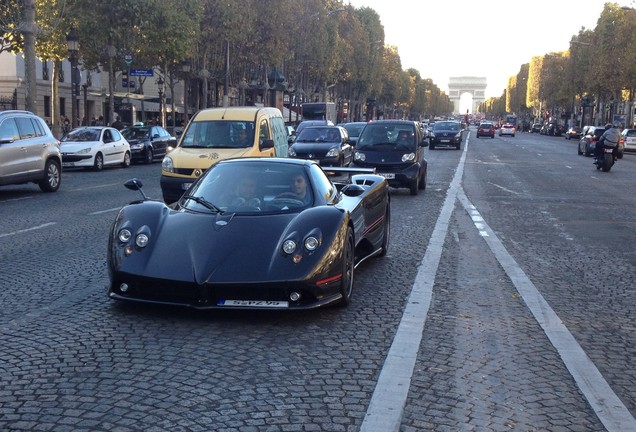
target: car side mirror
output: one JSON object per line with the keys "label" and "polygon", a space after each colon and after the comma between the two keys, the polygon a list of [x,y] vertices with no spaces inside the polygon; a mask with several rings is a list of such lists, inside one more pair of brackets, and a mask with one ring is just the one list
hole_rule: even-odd
{"label": "car side mirror", "polygon": [[341,189],[341,193],[349,197],[356,197],[362,195],[365,191],[364,187],[360,185],[356,184],[347,184]]}
{"label": "car side mirror", "polygon": [[161,137],[158,135],[160,134],[156,134],[152,135],[152,137],[153,139]]}
{"label": "car side mirror", "polygon": [[273,140],[271,139],[264,139],[260,145],[260,149],[262,150],[272,148],[276,147],[275,146],[275,144]]}

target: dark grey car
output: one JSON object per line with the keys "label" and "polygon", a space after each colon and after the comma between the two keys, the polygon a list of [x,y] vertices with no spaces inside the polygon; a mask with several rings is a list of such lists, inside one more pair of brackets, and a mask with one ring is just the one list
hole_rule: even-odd
{"label": "dark grey car", "polygon": [[288,151],[288,156],[293,158],[314,160],[318,161],[321,166],[337,166],[339,167],[348,166],[352,160],[354,147],[352,146],[346,129],[340,126],[310,126],[305,128],[298,134],[296,139],[290,147]]}
{"label": "dark grey car", "polygon": [[154,161],[161,161],[166,154],[168,147],[175,147],[178,140],[166,130],[159,126],[135,126],[121,130],[121,133],[130,145],[132,160],[134,162],[152,163]]}

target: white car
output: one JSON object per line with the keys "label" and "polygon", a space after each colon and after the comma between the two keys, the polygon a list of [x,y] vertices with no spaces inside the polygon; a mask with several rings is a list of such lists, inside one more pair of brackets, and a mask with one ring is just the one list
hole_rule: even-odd
{"label": "white car", "polygon": [[506,123],[501,126],[498,133],[499,136],[508,135],[514,137],[516,132],[516,128],[511,124]]}
{"label": "white car", "polygon": [[102,170],[104,166],[113,165],[120,165],[126,168],[130,166],[131,162],[131,152],[129,143],[120,133],[117,129],[111,127],[95,126],[89,127],[81,127],[73,130],[61,140],[60,148],[62,155],[62,166],[65,168],[80,167],[91,168],[97,171]]}
{"label": "white car", "polygon": [[627,128],[622,131],[621,136],[621,140],[623,143],[623,151],[636,151],[636,129]]}

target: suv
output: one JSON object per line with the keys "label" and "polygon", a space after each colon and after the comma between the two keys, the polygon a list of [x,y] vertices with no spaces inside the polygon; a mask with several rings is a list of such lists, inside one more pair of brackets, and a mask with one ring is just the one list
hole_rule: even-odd
{"label": "suv", "polygon": [[426,188],[427,170],[427,162],[424,156],[424,149],[428,144],[422,133],[421,129],[415,121],[399,120],[376,120],[368,123],[363,130],[355,147],[353,162],[348,166],[363,168],[375,168],[377,174],[386,178],[390,187],[399,188],[408,188],[411,195],[417,195],[418,191]]}
{"label": "suv", "polygon": [[60,143],[52,134],[49,128],[42,119],[29,111],[10,110],[0,112],[0,185],[21,184],[30,182],[37,183],[43,192],[53,192],[58,190],[61,180],[61,160]]}

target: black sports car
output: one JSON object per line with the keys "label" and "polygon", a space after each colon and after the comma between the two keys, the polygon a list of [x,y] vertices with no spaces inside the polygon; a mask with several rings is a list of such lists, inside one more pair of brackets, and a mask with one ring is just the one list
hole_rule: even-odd
{"label": "black sports car", "polygon": [[339,175],[332,180],[315,161],[283,158],[239,158],[218,162],[193,184],[179,201],[169,206],[162,202],[150,200],[142,192],[140,179],[128,180],[126,187],[140,190],[144,198],[123,207],[119,212],[111,230],[108,249],[108,265],[110,280],[108,294],[111,299],[188,306],[201,309],[228,308],[310,309],[333,303],[349,304],[352,293],[355,267],[368,257],[386,255],[390,233],[390,196],[388,182],[368,169],[329,168],[329,174]]}

